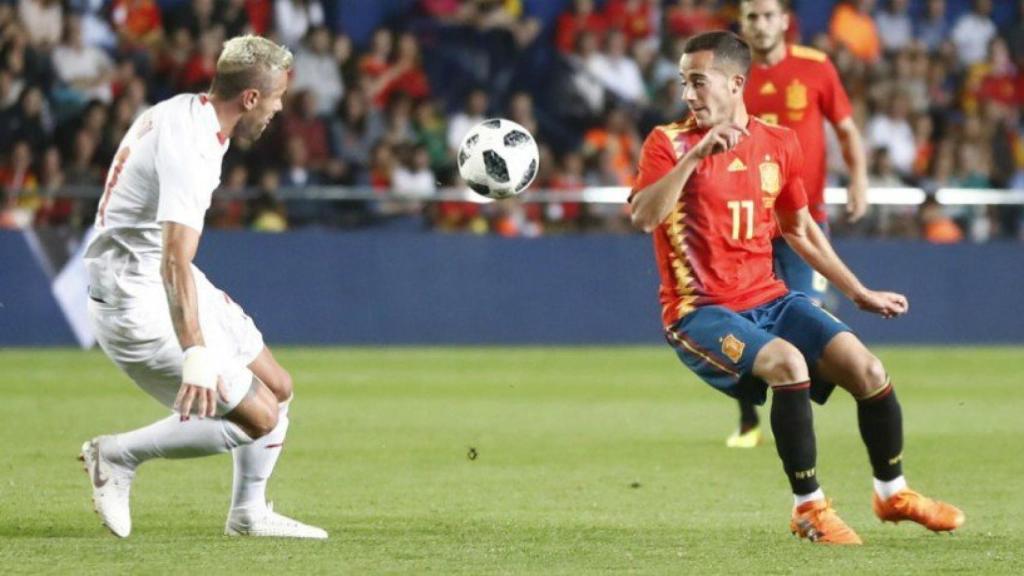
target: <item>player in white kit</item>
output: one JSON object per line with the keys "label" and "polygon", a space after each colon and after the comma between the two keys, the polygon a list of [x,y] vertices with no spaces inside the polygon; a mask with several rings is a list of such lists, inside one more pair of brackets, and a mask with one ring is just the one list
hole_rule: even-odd
{"label": "player in white kit", "polygon": [[209,94],[182,94],[155,105],[137,119],[121,142],[108,176],[95,222],[97,234],[84,255],[90,279],[90,316],[98,341],[109,357],[145,391],[176,413],[139,430],[91,439],[82,446],[81,458],[92,482],[94,507],[114,535],[127,538],[131,530],[129,491],[137,466],[152,458],[189,458],[231,451],[234,459],[233,496],[226,526],[226,534],[325,539],[328,533],[273,512],[266,503],[265,488],[280,453],[288,426],[288,405],[292,396],[291,376],[276,362],[251,319],[192,264],[212,195],[220,180],[222,159],[232,136],[257,139],[281,107],[293,56],[287,49],[259,36],[243,36],[226,41]]}

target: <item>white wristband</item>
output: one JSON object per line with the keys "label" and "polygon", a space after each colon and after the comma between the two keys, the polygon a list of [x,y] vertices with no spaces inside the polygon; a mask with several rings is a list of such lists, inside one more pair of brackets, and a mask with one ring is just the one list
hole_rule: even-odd
{"label": "white wristband", "polygon": [[212,352],[205,347],[196,345],[191,347],[184,351],[183,357],[182,378],[183,383],[197,386],[208,389],[215,389],[217,381],[217,370]]}

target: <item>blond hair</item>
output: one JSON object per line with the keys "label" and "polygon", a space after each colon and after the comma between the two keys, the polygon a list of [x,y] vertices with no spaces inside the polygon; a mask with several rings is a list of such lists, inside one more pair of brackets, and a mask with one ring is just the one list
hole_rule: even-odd
{"label": "blond hair", "polygon": [[211,92],[225,98],[231,98],[248,89],[254,88],[266,93],[270,88],[270,73],[290,70],[294,56],[287,48],[279,45],[272,41],[256,35],[244,35],[227,40],[217,61],[216,72],[211,88]]}

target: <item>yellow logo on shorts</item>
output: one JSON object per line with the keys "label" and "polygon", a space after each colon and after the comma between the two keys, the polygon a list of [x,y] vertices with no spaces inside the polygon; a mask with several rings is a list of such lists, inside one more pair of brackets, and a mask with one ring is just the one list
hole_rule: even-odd
{"label": "yellow logo on shorts", "polygon": [[722,341],[722,351],[733,363],[738,363],[742,355],[745,348],[745,344],[730,333]]}

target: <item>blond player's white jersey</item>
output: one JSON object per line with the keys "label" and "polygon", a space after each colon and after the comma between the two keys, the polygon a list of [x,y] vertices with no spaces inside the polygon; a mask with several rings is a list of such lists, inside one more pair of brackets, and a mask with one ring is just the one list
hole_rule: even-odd
{"label": "blond player's white jersey", "polygon": [[84,256],[89,275],[91,296],[112,304],[148,296],[163,298],[163,288],[159,270],[162,250],[161,223],[167,221],[180,223],[201,232],[213,191],[219,186],[223,156],[230,143],[220,132],[220,125],[213,106],[204,95],[183,94],[164,101],[146,111],[135,121],[121,142],[107,177],[94,225],[96,233]]}

